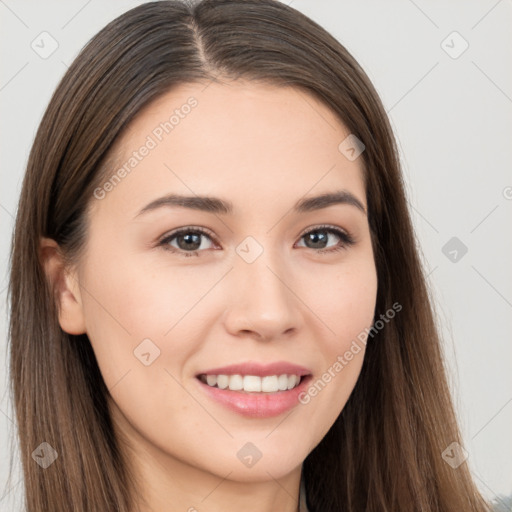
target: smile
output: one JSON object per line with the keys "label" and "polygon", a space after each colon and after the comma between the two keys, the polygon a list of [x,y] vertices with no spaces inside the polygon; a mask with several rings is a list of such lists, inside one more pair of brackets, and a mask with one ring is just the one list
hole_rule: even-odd
{"label": "smile", "polygon": [[[195,379],[204,395],[214,403],[220,405],[227,410],[252,419],[261,418],[268,418],[278,416],[302,404],[299,399],[301,395],[307,388],[314,376],[310,375],[299,376],[292,374],[271,375],[262,377],[251,375],[242,376],[241,374],[229,375],[222,374],[214,375],[206,375],[202,374]],[[286,376],[286,389],[282,389],[285,383]]]}
{"label": "smile", "polygon": [[289,375],[285,374],[277,375],[271,375],[262,377],[253,375],[243,375],[239,374],[229,375],[207,375],[203,374],[198,377],[201,381],[211,387],[216,387],[220,389],[228,389],[232,391],[241,391],[249,393],[277,393],[275,392],[290,390],[298,386],[301,380],[301,376],[293,374]]}

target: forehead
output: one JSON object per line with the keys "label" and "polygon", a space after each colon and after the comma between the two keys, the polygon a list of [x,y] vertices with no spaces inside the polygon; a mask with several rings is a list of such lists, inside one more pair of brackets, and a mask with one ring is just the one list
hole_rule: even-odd
{"label": "forehead", "polygon": [[121,180],[117,180],[101,206],[112,204],[116,209],[132,210],[155,197],[156,193],[171,192],[229,197],[237,209],[237,203],[262,207],[261,199],[284,201],[288,194],[294,202],[309,192],[324,192],[334,188],[345,188],[358,195],[364,204],[364,191],[361,159],[350,161],[340,149],[340,144],[351,134],[330,108],[300,89],[243,81],[234,81],[229,83],[182,84],[156,100],[142,110],[114,146],[106,173],[106,180],[123,169]]}

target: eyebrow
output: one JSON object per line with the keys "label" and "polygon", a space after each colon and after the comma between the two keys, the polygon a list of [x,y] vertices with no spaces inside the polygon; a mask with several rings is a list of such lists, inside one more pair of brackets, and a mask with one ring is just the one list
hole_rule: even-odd
{"label": "eyebrow", "polygon": [[[170,194],[159,198],[151,202],[141,209],[135,218],[145,213],[164,207],[180,207],[203,211],[209,213],[229,215],[233,213],[234,209],[233,204],[229,201],[214,197],[208,196],[186,196],[174,194]],[[297,213],[304,213],[322,209],[337,204],[344,204],[354,206],[367,216],[366,209],[356,196],[346,190],[341,190],[330,193],[326,193],[312,197],[301,199],[293,206],[293,211]]]}

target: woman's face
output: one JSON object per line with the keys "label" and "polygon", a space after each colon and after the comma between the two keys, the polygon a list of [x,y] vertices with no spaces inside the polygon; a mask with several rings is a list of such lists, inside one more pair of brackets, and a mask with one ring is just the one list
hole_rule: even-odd
{"label": "woman's face", "polygon": [[[361,332],[372,325],[377,291],[377,279],[369,229],[361,159],[343,143],[349,133],[326,106],[296,89],[236,81],[230,84],[181,85],[143,110],[117,144],[107,178],[95,192],[89,214],[90,227],[85,253],[77,268],[77,309],[60,325],[69,332],[82,323],[93,348],[104,379],[113,399],[111,405],[115,427],[125,435],[138,458],[162,467],[201,471],[239,481],[260,481],[282,477],[298,467],[328,431],[346,403],[359,375],[365,350],[361,342],[349,361],[345,356]],[[310,202],[313,197],[340,192],[340,202]],[[298,389],[282,390],[297,384],[295,374],[302,376]],[[187,200],[164,199],[183,195]],[[242,368],[220,369],[235,364]],[[346,232],[354,241],[347,243]]]}

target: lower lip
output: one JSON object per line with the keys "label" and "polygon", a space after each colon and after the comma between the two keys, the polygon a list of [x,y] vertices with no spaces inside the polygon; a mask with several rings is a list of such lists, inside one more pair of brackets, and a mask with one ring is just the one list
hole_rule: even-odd
{"label": "lower lip", "polygon": [[271,393],[250,393],[212,387],[204,383],[198,378],[196,378],[202,388],[209,397],[233,411],[245,416],[255,418],[265,418],[277,416],[289,410],[300,403],[299,396],[307,387],[313,376],[309,375],[302,378],[298,386],[290,390]]}

